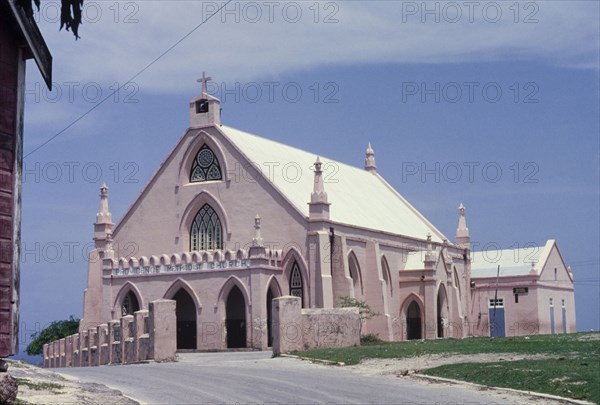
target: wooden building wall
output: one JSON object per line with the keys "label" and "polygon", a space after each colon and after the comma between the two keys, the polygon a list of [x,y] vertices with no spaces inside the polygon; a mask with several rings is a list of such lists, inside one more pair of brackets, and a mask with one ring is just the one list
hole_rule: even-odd
{"label": "wooden building wall", "polygon": [[0,358],[16,353],[18,346],[18,294],[19,272],[18,253],[20,221],[20,191],[18,167],[17,161],[20,157],[20,150],[16,150],[22,143],[20,137],[22,130],[22,101],[19,95],[19,83],[24,72],[24,64],[19,47],[18,31],[14,22],[3,9],[0,15]]}

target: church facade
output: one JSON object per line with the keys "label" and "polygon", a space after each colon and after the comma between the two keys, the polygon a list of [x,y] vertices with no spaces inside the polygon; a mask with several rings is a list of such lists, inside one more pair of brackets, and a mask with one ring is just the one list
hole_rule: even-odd
{"label": "church facade", "polygon": [[367,148],[364,168],[356,168],[220,124],[220,101],[207,93],[204,80],[202,93],[190,102],[190,125],[143,191],[115,226],[108,208],[108,188],[103,184],[94,233],[95,248],[88,263],[88,284],[84,294],[84,316],[81,322],[82,331],[143,308],[158,298],[176,300],[177,349],[215,350],[244,347],[265,349],[271,345],[271,301],[278,296],[291,295],[299,297],[303,308],[334,308],[347,296],[367,303],[376,314],[364,323],[362,334],[372,333],[385,340],[470,336],[471,266],[470,238],[462,205],[459,210],[459,227],[452,243],[378,174],[372,147]]}

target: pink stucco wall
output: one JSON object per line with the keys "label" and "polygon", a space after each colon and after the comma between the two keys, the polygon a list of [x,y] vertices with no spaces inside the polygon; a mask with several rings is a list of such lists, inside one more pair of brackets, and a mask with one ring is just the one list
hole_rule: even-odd
{"label": "pink stucco wall", "polygon": [[[537,334],[551,334],[550,298],[553,302],[554,318],[554,333],[572,333],[576,331],[576,322],[573,281],[572,276],[564,262],[556,245],[554,244],[540,269],[527,275],[519,276],[504,276],[499,279],[496,288],[496,278],[472,278],[476,288],[471,289],[472,298],[471,303],[472,334],[476,336],[489,336],[489,300],[496,296],[504,300],[505,326],[507,336],[523,336]],[[518,295],[518,304],[515,300],[514,288],[528,288],[528,293]],[[566,325],[563,330],[562,303],[564,299]]]}

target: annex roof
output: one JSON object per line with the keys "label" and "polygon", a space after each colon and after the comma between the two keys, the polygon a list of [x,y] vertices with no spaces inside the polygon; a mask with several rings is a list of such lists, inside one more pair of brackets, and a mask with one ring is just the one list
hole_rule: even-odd
{"label": "annex roof", "polygon": [[[331,204],[330,219],[335,222],[426,240],[427,233],[431,233],[433,242],[442,242],[445,236],[430,223],[378,174],[374,173],[320,156],[323,172],[325,191]],[[313,189],[314,179],[313,166],[318,154],[303,150],[223,125],[218,128],[250,161],[254,163],[280,192],[305,216],[309,215],[308,202]]]}
{"label": "annex roof", "polygon": [[548,240],[544,246],[531,246],[513,249],[493,250],[485,250],[472,253],[471,278],[483,278],[490,277],[492,278],[497,276],[498,266],[500,266],[500,277],[507,276],[539,275],[554,243],[554,240]]}

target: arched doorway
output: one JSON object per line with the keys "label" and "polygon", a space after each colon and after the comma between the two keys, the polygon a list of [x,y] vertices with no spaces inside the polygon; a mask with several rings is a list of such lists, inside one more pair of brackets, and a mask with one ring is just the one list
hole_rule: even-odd
{"label": "arched doorway", "polygon": [[421,313],[419,306],[416,301],[412,301],[408,307],[406,312],[407,334],[407,339],[411,340],[418,339],[422,339]]}
{"label": "arched doorway", "polygon": [[134,292],[130,290],[125,296],[121,304],[121,316],[131,315],[140,310],[139,302]]}
{"label": "arched doorway", "polygon": [[271,288],[269,288],[267,294],[267,323],[268,343],[268,347],[272,347],[273,338],[272,333],[272,303],[274,296]]}
{"label": "arched doorway", "polygon": [[226,301],[226,317],[227,347],[230,348],[245,348],[247,344],[246,339],[246,306],[244,297],[238,286],[233,286]]}
{"label": "arched doorway", "polygon": [[172,298],[176,303],[177,343],[177,349],[197,349],[197,341],[196,308],[193,299],[185,289],[181,288],[177,292]]}

